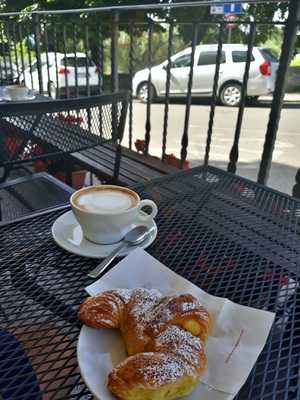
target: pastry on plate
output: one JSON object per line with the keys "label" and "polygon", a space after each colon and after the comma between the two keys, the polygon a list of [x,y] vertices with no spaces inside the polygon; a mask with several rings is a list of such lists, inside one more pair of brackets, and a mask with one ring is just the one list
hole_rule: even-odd
{"label": "pastry on plate", "polygon": [[188,332],[176,326],[169,326],[147,345],[147,352],[139,353],[129,357],[112,370],[108,377],[108,389],[118,398],[124,400],[172,400],[190,394],[198,383],[206,365],[206,359],[201,340]]}
{"label": "pastry on plate", "polygon": [[84,301],[79,310],[79,319],[85,324],[93,328],[113,328],[120,329],[129,357],[122,362],[111,371],[108,378],[108,388],[119,400],[172,400],[190,393],[198,383],[206,365],[206,358],[203,347],[210,330],[210,317],[207,311],[193,295],[186,294],[171,296],[163,296],[158,290],[136,289],[123,289],[109,290]]}
{"label": "pastry on plate", "polygon": [[186,294],[171,296],[164,296],[158,291],[154,289],[150,290],[142,288],[136,289],[119,289],[106,291],[96,296],[86,299],[81,306],[79,312],[79,319],[86,325],[93,328],[115,328],[120,329],[129,355],[142,352],[149,341],[172,324],[181,327],[200,339],[205,342],[209,333],[210,325],[210,319],[207,311],[193,295]]}

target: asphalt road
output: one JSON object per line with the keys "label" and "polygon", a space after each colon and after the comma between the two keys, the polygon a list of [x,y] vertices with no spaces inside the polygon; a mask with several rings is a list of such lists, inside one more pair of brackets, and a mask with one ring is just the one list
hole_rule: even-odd
{"label": "asphalt road", "polygon": [[[273,162],[268,185],[283,192],[290,194],[295,181],[296,170],[300,167],[300,102],[287,102],[283,110],[275,149],[273,155]],[[248,106],[245,111],[239,149],[239,158],[237,174],[256,181],[270,109],[270,101],[261,101],[257,106]],[[232,108],[217,106],[216,111],[210,155],[210,164],[226,169],[233,140],[238,109]],[[191,107],[189,129],[188,159],[192,167],[201,164],[204,157],[210,108],[208,100],[195,100]],[[167,153],[173,153],[178,157],[180,153],[181,141],[184,126],[185,108],[184,101],[173,100],[169,108],[167,147]],[[164,102],[151,104],[151,131],[150,154],[160,156],[162,147],[162,137],[164,113]],[[133,105],[133,140],[138,138],[143,139],[145,133],[146,105],[135,101]],[[127,146],[128,140],[128,123],[123,143]]]}

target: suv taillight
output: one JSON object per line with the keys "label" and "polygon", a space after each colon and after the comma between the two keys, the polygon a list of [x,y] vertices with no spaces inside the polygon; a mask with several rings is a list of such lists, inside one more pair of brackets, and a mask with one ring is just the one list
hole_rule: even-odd
{"label": "suv taillight", "polygon": [[63,67],[61,67],[58,69],[58,73],[61,74],[67,74],[71,72],[67,69],[68,68]]}
{"label": "suv taillight", "polygon": [[271,62],[269,61],[265,61],[264,63],[260,65],[260,71],[262,75],[266,76],[270,76],[271,74]]}

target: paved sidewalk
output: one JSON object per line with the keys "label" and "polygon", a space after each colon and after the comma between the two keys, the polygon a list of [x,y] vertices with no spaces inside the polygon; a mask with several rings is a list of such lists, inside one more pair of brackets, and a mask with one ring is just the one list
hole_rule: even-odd
{"label": "paved sidewalk", "polygon": [[[300,148],[300,93],[286,95],[286,102],[282,110],[280,124],[273,156],[273,161],[268,185],[285,193],[291,194],[297,172],[300,167],[300,160],[299,156]],[[249,105],[245,109],[239,147],[239,160],[237,164],[237,173],[245,177],[256,180],[260,164],[270,112],[272,96],[267,96],[254,105]],[[229,159],[229,155],[232,147],[238,112],[238,108],[218,106],[216,109],[210,151],[210,164],[226,169]],[[208,100],[196,99],[191,106],[188,139],[188,159],[192,166],[202,164],[205,152],[210,108]],[[173,153],[176,157],[180,157],[181,144],[184,124],[186,106],[184,101],[174,100],[170,102],[167,135],[167,154]],[[152,104],[151,111],[150,154],[160,157],[162,152],[162,138],[165,106],[163,101]],[[145,133],[146,105],[138,102],[133,102],[133,142],[137,139],[144,139]],[[128,124],[125,130],[123,144],[127,145],[129,138],[129,129]]]}
{"label": "paved sidewalk", "polygon": [[[286,93],[284,100],[286,102],[300,102],[300,93]],[[259,99],[259,100],[264,101],[272,101],[273,96],[271,95],[267,95],[265,96],[261,96]]]}

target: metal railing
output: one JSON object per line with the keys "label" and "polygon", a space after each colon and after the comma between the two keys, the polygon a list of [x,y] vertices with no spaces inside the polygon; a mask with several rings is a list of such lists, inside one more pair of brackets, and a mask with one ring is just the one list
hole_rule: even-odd
{"label": "metal railing", "polygon": [[[226,24],[220,17],[185,20],[173,15],[176,10],[191,7],[205,7],[219,3],[208,1],[134,6],[93,8],[77,10],[68,10],[40,11],[29,13],[12,13],[0,14],[0,39],[2,51],[0,70],[0,80],[4,83],[13,81],[14,63],[16,75],[29,86],[53,96],[54,91],[67,97],[102,93],[104,68],[110,69],[109,80],[104,82],[104,88],[108,88],[112,91],[117,91],[122,85],[119,72],[120,58],[119,52],[120,32],[126,32],[129,36],[129,44],[126,55],[128,68],[127,85],[130,92],[130,99],[128,121],[129,139],[127,144],[129,148],[133,148],[133,104],[132,81],[136,67],[134,62],[135,52],[135,38],[143,31],[147,31],[147,57],[143,65],[150,70],[147,78],[148,94],[152,86],[153,48],[153,35],[159,28],[168,33],[166,51],[166,81],[164,101],[164,114],[161,141],[162,145],[161,158],[163,162],[167,153],[168,121],[171,95],[170,91],[172,75],[171,68],[171,58],[174,52],[173,45],[175,27],[186,25],[191,28],[190,44],[191,50],[191,61],[187,84],[185,113],[180,152],[181,164],[187,159],[189,140],[190,113],[193,94],[193,64],[199,29],[205,25],[212,24],[219,31],[216,35],[217,53],[212,94],[211,99],[205,153],[199,156],[207,166],[209,159],[216,109],[220,88],[219,81],[220,69]],[[298,28],[300,24],[300,2],[296,0],[289,0],[289,19],[285,22],[265,20],[251,20],[243,18],[234,23],[243,25],[247,43],[247,53],[243,79],[241,83],[241,97],[235,129],[233,133],[233,142],[228,159],[228,171],[235,172],[239,158],[239,144],[247,95],[247,88],[253,47],[255,43],[257,29],[263,25],[284,25],[284,35],[274,97],[271,105],[271,109],[257,181],[265,185],[268,179],[285,90],[287,73]],[[146,106],[145,135],[144,154],[148,153],[151,140],[151,117],[152,103],[149,95]],[[68,53],[73,53],[74,80],[68,74]],[[92,79],[90,69],[92,63],[95,70],[99,71],[97,82]],[[273,2],[262,0],[248,0],[247,4],[262,4]],[[298,173],[297,187],[293,192],[299,195],[300,173]],[[159,13],[160,19],[152,13],[164,11],[164,17]],[[64,80],[63,93],[61,89],[62,75]],[[79,51],[85,57],[78,57]]]}

